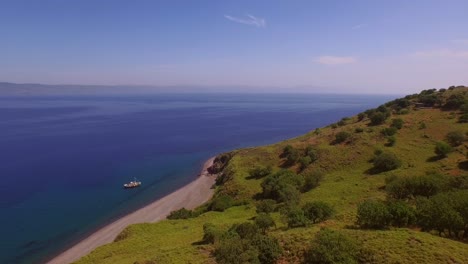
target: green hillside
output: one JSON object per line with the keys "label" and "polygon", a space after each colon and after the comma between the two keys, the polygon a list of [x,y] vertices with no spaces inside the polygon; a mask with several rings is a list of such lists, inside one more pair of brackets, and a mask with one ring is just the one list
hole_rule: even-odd
{"label": "green hillside", "polygon": [[[169,220],[153,224],[141,224],[130,226],[112,243],[99,248],[76,263],[333,263],[468,263],[468,164],[467,153],[468,143],[465,139],[468,132],[468,87],[450,87],[449,89],[429,90],[394,101],[352,117],[346,117],[336,123],[310,132],[302,136],[271,145],[238,150],[220,155],[212,170],[219,172],[215,196],[211,201],[192,212],[182,211],[173,214],[171,218],[186,218]],[[275,223],[274,227],[266,224],[271,217]]]}

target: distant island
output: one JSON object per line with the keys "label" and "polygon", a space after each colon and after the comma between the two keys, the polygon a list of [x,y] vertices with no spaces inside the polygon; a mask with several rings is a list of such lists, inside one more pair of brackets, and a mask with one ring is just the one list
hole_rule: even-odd
{"label": "distant island", "polygon": [[302,136],[271,145],[237,150],[218,155],[208,170],[210,174],[216,174],[214,194],[210,200],[195,208],[182,208],[171,212],[165,221],[132,225],[123,230],[111,243],[100,247],[80,259],[76,263],[282,263],[468,263],[468,160],[467,156],[468,110],[468,87],[454,86],[445,89],[432,89],[391,101],[374,109],[370,109],[355,116],[347,117],[325,127],[316,129]]}

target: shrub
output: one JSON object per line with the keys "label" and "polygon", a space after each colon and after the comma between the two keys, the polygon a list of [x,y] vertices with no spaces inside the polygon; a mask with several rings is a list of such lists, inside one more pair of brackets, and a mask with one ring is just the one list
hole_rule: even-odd
{"label": "shrub", "polygon": [[441,141],[436,143],[435,149],[434,151],[437,156],[442,158],[447,156],[448,153],[452,152],[452,147],[448,144],[445,142]]}
{"label": "shrub", "polygon": [[318,201],[314,201],[316,202],[310,202],[305,204],[303,208],[304,213],[307,218],[313,223],[316,223],[324,221],[328,219],[333,215],[334,211],[332,207],[328,204],[324,202]]}
{"label": "shrub", "polygon": [[214,211],[218,211],[222,212],[227,209],[233,206],[234,201],[233,198],[227,195],[220,195],[213,199],[210,206],[210,210]]}
{"label": "shrub", "polygon": [[299,160],[301,170],[305,170],[303,169],[308,168],[306,167],[312,163],[312,162],[311,158],[308,156],[304,156],[306,157],[301,157]]}
{"label": "shrub", "polygon": [[364,129],[360,127],[359,127],[355,129],[355,133],[360,133],[364,132]]}
{"label": "shrub", "polygon": [[276,207],[276,201],[271,199],[266,199],[258,202],[256,207],[257,207],[256,213],[270,213],[275,211]]}
{"label": "shrub", "polygon": [[410,225],[415,222],[416,218],[415,210],[410,206],[404,202],[400,201],[393,201],[388,204],[387,208],[390,215],[390,221],[391,225],[399,227],[407,226]]}
{"label": "shrub", "polygon": [[312,146],[308,146],[305,150],[305,156],[309,157],[311,161],[312,162],[316,161],[318,158],[318,151]]}
{"label": "shrub", "polygon": [[331,128],[334,129],[335,129],[339,126],[338,125],[334,123],[335,124],[331,124]]}
{"label": "shrub", "polygon": [[446,139],[449,144],[454,147],[461,145],[465,139],[465,135],[462,132],[458,131],[451,131],[446,135]]}
{"label": "shrub", "polygon": [[393,127],[397,129],[401,129],[403,127],[403,123],[404,123],[402,119],[398,118],[399,119],[392,119],[392,122],[391,127]]}
{"label": "shrub", "polygon": [[194,217],[194,213],[190,210],[184,209],[186,208],[181,208],[181,209],[170,212],[170,213],[167,217],[167,219],[186,219]]}
{"label": "shrub", "polygon": [[359,113],[358,116],[358,121],[362,121],[365,117],[366,116],[365,113]]}
{"label": "shrub", "polygon": [[387,128],[383,128],[381,131],[381,134],[385,136],[394,136],[392,135],[396,134],[397,130],[395,127],[391,127]]}
{"label": "shrub", "polygon": [[412,198],[418,196],[422,196],[427,197],[432,196],[442,191],[447,190],[449,185],[448,180],[444,177],[440,175],[436,174],[428,174],[423,176],[403,177],[396,177],[387,183],[386,188],[387,193],[392,197],[396,199],[405,199]]}
{"label": "shrub", "polygon": [[464,190],[464,191],[442,193],[428,199],[424,198],[419,199],[416,206],[418,223],[424,231],[437,230],[440,234],[445,233],[449,236],[457,237],[459,233],[463,231],[465,236],[467,236],[468,227],[468,191]]}
{"label": "shrub", "polygon": [[205,223],[203,226],[203,230],[204,234],[203,236],[203,240],[205,243],[209,243],[213,244],[217,241],[218,241],[222,234],[222,232],[214,225],[210,223]]}
{"label": "shrub", "polygon": [[396,143],[396,137],[394,136],[389,136],[388,138],[387,136],[387,141],[386,146],[389,146],[390,147],[395,145]]}
{"label": "shrub", "polygon": [[468,123],[468,113],[463,113],[459,118],[458,122],[461,123]]}
{"label": "shrub", "polygon": [[276,226],[276,225],[273,219],[269,214],[261,213],[257,217],[256,216],[254,221],[256,226],[264,233],[270,228]]}
{"label": "shrub", "polygon": [[216,246],[214,253],[217,263],[222,264],[233,264],[256,263],[260,263],[258,256],[258,250],[251,245],[250,241],[239,238],[235,236],[227,239],[222,239]]}
{"label": "shrub", "polygon": [[266,167],[257,167],[253,169],[249,172],[249,177],[255,178],[258,179],[265,177],[271,174],[272,172],[272,167],[270,166]]}
{"label": "shrub", "polygon": [[306,263],[320,263],[325,264],[340,263],[353,264],[358,263],[359,255],[359,249],[355,242],[347,236],[339,232],[328,229],[321,229],[316,235],[309,249],[306,254]]}
{"label": "shrub", "polygon": [[361,227],[368,228],[382,228],[387,226],[390,222],[391,216],[385,204],[381,201],[370,200],[366,200],[358,205],[357,216],[357,222]]}
{"label": "shrub", "polygon": [[249,222],[245,222],[240,224],[234,225],[231,227],[231,231],[235,231],[239,236],[240,238],[245,239],[250,239],[256,236],[259,232],[259,228],[254,224]]}
{"label": "shrub", "polygon": [[345,141],[351,136],[350,133],[349,133],[345,131],[340,131],[342,132],[338,132],[335,136],[335,142],[333,143],[337,144],[341,143]]}
{"label": "shrub", "polygon": [[388,171],[396,169],[400,167],[401,166],[401,162],[394,153],[384,152],[379,155],[378,155],[374,158],[373,163],[374,166],[372,170],[376,173]]}
{"label": "shrub", "polygon": [[307,225],[309,222],[302,209],[297,207],[289,207],[284,211],[282,212],[284,221],[286,222],[289,228],[299,227],[303,227]]}
{"label": "shrub", "polygon": [[424,122],[420,122],[419,127],[419,129],[423,129],[427,128],[426,124]]}
{"label": "shrub", "polygon": [[278,202],[284,202],[295,201],[299,199],[300,195],[297,189],[302,187],[304,183],[303,177],[296,174],[288,170],[282,170],[265,178],[261,184],[262,190],[262,198],[272,199]]}
{"label": "shrub", "polygon": [[305,192],[309,191],[312,189],[317,187],[322,179],[323,179],[323,172],[318,170],[317,170],[304,174],[303,175],[304,180],[304,184],[302,187],[302,191]]}
{"label": "shrub", "polygon": [[260,263],[265,264],[275,264],[283,252],[279,243],[277,239],[268,236],[262,235],[258,235],[260,236],[255,237],[255,239],[251,241],[252,245],[252,246],[256,248],[258,252],[258,259]]}
{"label": "shrub", "polygon": [[385,114],[381,112],[376,112],[378,113],[375,113],[370,117],[371,121],[370,125],[379,125],[385,122],[386,118],[387,118]]}
{"label": "shrub", "polygon": [[398,110],[397,114],[400,115],[405,115],[409,113],[409,110],[405,108]]}
{"label": "shrub", "polygon": [[299,158],[300,157],[299,152],[298,150],[294,148],[290,145],[287,145],[283,150],[282,157],[286,158],[286,163],[284,164],[290,166],[295,164]]}

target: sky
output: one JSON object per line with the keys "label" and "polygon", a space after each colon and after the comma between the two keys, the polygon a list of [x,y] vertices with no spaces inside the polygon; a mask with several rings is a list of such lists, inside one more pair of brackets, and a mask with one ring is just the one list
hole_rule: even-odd
{"label": "sky", "polygon": [[0,81],[23,83],[174,86],[180,85],[197,87],[204,86],[217,87],[221,90],[239,86],[266,91],[287,91],[310,92],[324,91],[348,93],[406,93],[426,89],[468,84],[468,0],[358,1],[301,1],[290,0],[183,1],[57,0],[0,0]]}

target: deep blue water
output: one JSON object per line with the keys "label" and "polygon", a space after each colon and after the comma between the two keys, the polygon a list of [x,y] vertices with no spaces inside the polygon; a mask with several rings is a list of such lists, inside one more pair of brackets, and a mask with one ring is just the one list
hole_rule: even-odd
{"label": "deep blue water", "polygon": [[[193,180],[205,160],[215,154],[237,148],[273,143],[285,139],[296,136],[383,103],[396,96],[330,95],[274,95],[206,94],[186,95],[168,95],[89,97],[0,97],[0,263],[35,263],[63,249],[98,227],[121,215],[163,196]],[[140,189],[124,190],[121,185],[136,177],[144,183]]]}

